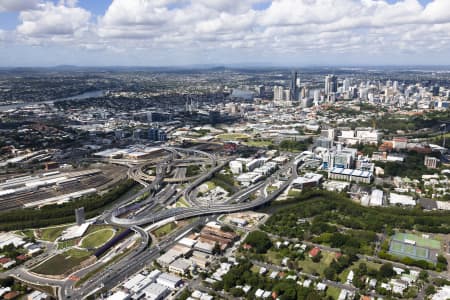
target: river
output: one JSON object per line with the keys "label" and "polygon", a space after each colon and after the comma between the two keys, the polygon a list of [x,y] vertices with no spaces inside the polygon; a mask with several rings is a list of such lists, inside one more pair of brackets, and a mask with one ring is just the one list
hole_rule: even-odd
{"label": "river", "polygon": [[15,109],[31,105],[40,104],[52,104],[56,102],[67,100],[80,100],[92,98],[101,97],[105,95],[105,91],[101,90],[97,90],[95,91],[91,91],[87,92],[77,95],[69,97],[51,100],[38,102],[20,103],[8,105],[0,105],[0,112],[3,112],[8,110]]}

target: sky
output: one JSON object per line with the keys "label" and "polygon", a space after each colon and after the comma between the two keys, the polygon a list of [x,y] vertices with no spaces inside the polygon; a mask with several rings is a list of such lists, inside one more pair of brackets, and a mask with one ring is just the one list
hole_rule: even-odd
{"label": "sky", "polygon": [[84,66],[178,66],[201,65],[257,65],[294,67],[301,66],[398,65],[450,65],[450,0],[0,0],[0,67],[73,65]]}

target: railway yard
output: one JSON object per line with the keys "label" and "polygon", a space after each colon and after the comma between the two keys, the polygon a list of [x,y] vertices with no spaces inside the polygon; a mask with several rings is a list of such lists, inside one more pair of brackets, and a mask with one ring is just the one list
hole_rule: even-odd
{"label": "railway yard", "polygon": [[125,178],[124,172],[125,168],[118,165],[109,165],[100,163],[91,165],[92,167],[80,169],[61,170],[35,173],[27,175],[22,174],[17,177],[10,175],[0,178],[0,208],[2,211],[24,207],[26,208],[37,207],[53,204],[58,204],[90,194],[100,192],[109,188],[116,182]]}

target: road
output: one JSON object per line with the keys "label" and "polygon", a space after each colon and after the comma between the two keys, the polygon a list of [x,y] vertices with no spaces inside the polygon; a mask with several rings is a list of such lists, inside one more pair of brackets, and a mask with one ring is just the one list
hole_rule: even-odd
{"label": "road", "polygon": [[[38,277],[23,270],[18,272],[16,276],[30,283],[59,286],[59,299],[82,299],[100,287],[110,289],[143,267],[145,263],[154,260],[165,249],[174,244],[179,237],[187,233],[185,231],[178,236],[171,235],[159,243],[147,248],[149,240],[148,234],[138,226],[169,219],[180,220],[194,217],[234,212],[256,208],[269,202],[278,197],[292,182],[298,176],[297,171],[298,164],[302,161],[298,157],[279,170],[265,181],[235,194],[226,204],[210,206],[168,209],[154,214],[150,211],[150,215],[134,216],[131,220],[117,217],[124,212],[129,204],[148,192],[155,191],[163,179],[167,169],[171,162],[167,160],[158,165],[156,178],[151,184],[147,184],[144,188],[136,194],[129,197],[117,205],[111,210],[105,212],[98,218],[119,226],[130,227],[141,235],[142,241],[139,247],[116,263],[96,274],[78,289],[73,289],[74,282],[69,280],[51,280]],[[215,157],[206,153],[213,166],[207,173],[202,175],[185,189],[183,193],[187,198],[193,189],[207,180],[223,167],[227,162],[218,163]],[[274,177],[290,174],[289,178],[282,184],[280,188],[269,195],[265,195],[263,191],[266,186],[272,183]],[[171,148],[172,158],[183,151],[190,155],[205,156],[204,152],[195,150]],[[139,174],[142,170],[142,165],[131,167],[130,174]],[[82,276],[98,266],[91,266],[74,274]],[[260,196],[253,201],[246,202],[251,194],[261,190]],[[206,220],[203,217],[188,226],[188,231]],[[173,197],[179,197],[180,193]]]}
{"label": "road", "polygon": [[95,291],[99,286],[106,290],[110,290],[118,284],[137,272],[143,268],[158,257],[162,251],[164,251],[175,244],[177,241],[197,226],[206,222],[206,218],[201,218],[187,226],[178,230],[167,237],[159,243],[154,245],[148,249],[135,255],[130,259],[125,258],[95,276],[79,289],[74,290],[69,287],[65,287],[65,289],[60,296],[63,299],[81,299],[89,295],[93,291]]}

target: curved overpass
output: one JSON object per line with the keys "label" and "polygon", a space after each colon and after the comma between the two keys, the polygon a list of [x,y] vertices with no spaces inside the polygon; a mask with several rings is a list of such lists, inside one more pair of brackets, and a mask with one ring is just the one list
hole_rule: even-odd
{"label": "curved overpass", "polygon": [[[198,216],[215,214],[220,213],[229,213],[252,209],[263,205],[275,199],[288,187],[297,176],[297,167],[301,160],[295,160],[294,162],[290,163],[288,167],[283,169],[283,171],[291,170],[291,175],[289,179],[280,186],[280,188],[266,196],[263,195],[253,201],[239,203],[241,200],[247,199],[248,195],[254,192],[263,185],[268,184],[269,179],[262,185],[254,186],[230,199],[230,201],[234,201],[238,203],[232,204],[217,205],[212,207],[203,206],[184,208],[176,208],[163,211],[151,216],[129,219],[118,218],[116,213],[111,214],[110,219],[111,223],[113,223],[124,226],[141,225],[155,223],[168,218],[174,218],[177,220]],[[191,184],[190,188],[186,189],[185,194],[192,190],[195,186]],[[196,183],[197,185],[204,181],[200,181],[201,177]]]}

